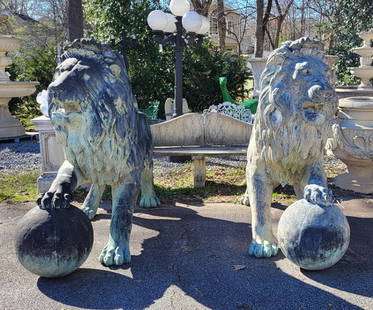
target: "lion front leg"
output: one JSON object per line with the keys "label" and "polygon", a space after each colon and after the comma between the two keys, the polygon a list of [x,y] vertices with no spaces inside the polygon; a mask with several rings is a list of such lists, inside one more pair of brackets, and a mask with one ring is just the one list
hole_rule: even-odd
{"label": "lion front leg", "polygon": [[295,185],[294,187],[298,197],[301,196],[302,191],[303,193],[303,198],[312,203],[321,204],[328,204],[333,203],[334,199],[332,192],[327,186],[327,181],[321,162],[317,161],[305,169],[305,174],[300,183]]}
{"label": "lion front leg", "polygon": [[75,189],[81,182],[83,178],[78,168],[72,165],[69,161],[65,160],[59,169],[56,177],[49,188],[48,192],[44,193],[42,197],[38,199],[38,204],[42,209],[61,208],[68,208],[72,199],[72,194]]}
{"label": "lion front leg", "polygon": [[112,217],[110,227],[109,241],[102,251],[99,259],[102,264],[106,266],[117,265],[121,265],[130,262],[131,258],[129,242],[132,224],[132,216],[137,203],[140,190],[139,182],[135,182],[131,183],[124,183],[112,186]]}
{"label": "lion front leg", "polygon": [[91,220],[93,219],[96,213],[100,203],[105,187],[106,186],[102,185],[92,184],[90,188],[89,192],[86,198],[83,203],[82,210],[89,218]]}
{"label": "lion front leg", "polygon": [[149,208],[156,207],[160,205],[160,202],[154,190],[154,186],[153,167],[153,161],[151,157],[145,159],[144,164],[144,168],[141,177],[141,190],[140,207]]}
{"label": "lion front leg", "polygon": [[247,174],[247,193],[251,207],[252,221],[252,241],[247,252],[251,255],[258,257],[270,257],[276,255],[278,250],[276,238],[274,236],[272,230],[272,222],[270,206],[272,198],[273,186],[267,177],[264,169],[255,169],[249,168]]}

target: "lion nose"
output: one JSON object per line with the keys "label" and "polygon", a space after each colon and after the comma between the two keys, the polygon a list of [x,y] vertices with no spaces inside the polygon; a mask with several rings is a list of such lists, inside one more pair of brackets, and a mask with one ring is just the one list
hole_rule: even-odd
{"label": "lion nose", "polygon": [[308,91],[309,98],[314,99],[324,100],[329,98],[333,96],[333,92],[334,93],[332,89],[328,87],[329,88],[324,87],[320,85],[313,85]]}

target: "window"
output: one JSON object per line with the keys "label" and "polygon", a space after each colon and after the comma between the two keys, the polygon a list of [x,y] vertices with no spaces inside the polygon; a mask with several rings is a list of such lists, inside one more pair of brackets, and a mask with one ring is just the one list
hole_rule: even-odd
{"label": "window", "polygon": [[218,34],[218,30],[217,19],[216,17],[211,17],[210,20],[210,34]]}
{"label": "window", "polygon": [[234,26],[232,21],[228,21],[227,24],[227,35],[232,35],[233,32],[234,34]]}

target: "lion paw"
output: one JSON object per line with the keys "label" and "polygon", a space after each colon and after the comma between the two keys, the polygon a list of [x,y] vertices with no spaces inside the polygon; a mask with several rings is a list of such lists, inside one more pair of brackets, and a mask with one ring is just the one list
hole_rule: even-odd
{"label": "lion paw", "polygon": [[240,204],[248,206],[250,206],[249,197],[247,194],[245,194],[241,196],[240,200]]}
{"label": "lion paw", "polygon": [[305,187],[304,192],[304,199],[311,203],[320,204],[328,204],[333,203],[334,199],[332,192],[332,191],[325,187],[313,184],[310,184]]}
{"label": "lion paw", "polygon": [[277,244],[274,242],[265,241],[261,242],[252,241],[249,247],[248,251],[249,255],[254,256],[258,258],[275,256],[277,254],[278,250]]}
{"label": "lion paw", "polygon": [[96,214],[97,210],[98,209],[94,209],[89,207],[83,207],[82,210],[87,216],[90,220],[92,220]]}
{"label": "lion paw", "polygon": [[117,243],[113,241],[109,241],[109,242],[102,251],[99,258],[100,262],[105,266],[118,265],[126,264],[130,262],[131,260],[131,256],[128,243],[122,242],[124,243]]}
{"label": "lion paw", "polygon": [[65,193],[61,190],[51,191],[51,190],[41,196],[37,201],[37,203],[41,209],[65,208],[69,208],[72,198],[70,193]]}
{"label": "lion paw", "polygon": [[151,208],[156,207],[160,205],[160,201],[158,197],[154,194],[152,195],[141,195],[140,203],[140,207],[147,208]]}

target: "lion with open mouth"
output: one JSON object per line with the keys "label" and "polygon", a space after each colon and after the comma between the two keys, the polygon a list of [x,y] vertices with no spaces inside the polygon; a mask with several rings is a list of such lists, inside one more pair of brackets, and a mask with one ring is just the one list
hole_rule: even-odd
{"label": "lion with open mouth", "polygon": [[269,56],[265,69],[261,77],[261,94],[248,149],[246,174],[247,182],[247,191],[240,202],[251,206],[252,214],[252,242],[249,248],[249,254],[259,257],[269,257],[277,254],[277,243],[273,233],[270,208],[273,189],[282,184],[292,184],[298,199],[304,198],[313,203],[330,203],[333,199],[332,194],[328,188],[322,165],[323,150],[330,130],[331,122],[337,107],[337,98],[331,83],[333,76],[323,52],[323,43],[309,38],[302,38],[292,42],[286,42]]}

